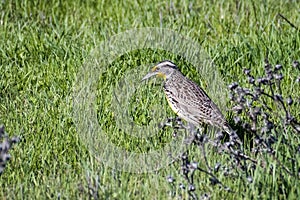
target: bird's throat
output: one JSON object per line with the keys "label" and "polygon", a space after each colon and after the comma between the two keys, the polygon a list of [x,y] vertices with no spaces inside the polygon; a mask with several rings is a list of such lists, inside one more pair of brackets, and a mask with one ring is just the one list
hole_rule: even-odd
{"label": "bird's throat", "polygon": [[166,75],[162,73],[158,73],[157,76],[164,79],[165,81],[166,79]]}

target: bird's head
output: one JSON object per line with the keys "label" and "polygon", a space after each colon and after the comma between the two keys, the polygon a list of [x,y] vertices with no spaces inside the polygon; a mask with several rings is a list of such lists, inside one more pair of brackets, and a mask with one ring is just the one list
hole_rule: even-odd
{"label": "bird's head", "polygon": [[143,77],[142,81],[143,81],[152,77],[153,76],[155,76],[163,78],[165,80],[166,80],[177,70],[178,70],[177,66],[172,62],[167,60],[159,63],[151,69],[151,70],[147,75]]}

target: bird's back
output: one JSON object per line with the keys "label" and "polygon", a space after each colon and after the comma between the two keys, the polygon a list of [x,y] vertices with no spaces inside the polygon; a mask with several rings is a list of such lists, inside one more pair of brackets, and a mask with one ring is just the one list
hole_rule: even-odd
{"label": "bird's back", "polygon": [[181,72],[177,71],[164,83],[164,90],[166,94],[169,103],[173,110],[182,118],[187,121],[197,125],[204,123],[208,124],[224,129],[228,128],[231,129],[224,117],[216,105],[208,96],[204,91],[204,90],[191,80],[185,77]]}

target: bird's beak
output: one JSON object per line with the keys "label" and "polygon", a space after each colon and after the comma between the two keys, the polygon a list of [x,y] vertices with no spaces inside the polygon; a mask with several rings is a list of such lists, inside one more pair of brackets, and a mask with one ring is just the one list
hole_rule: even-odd
{"label": "bird's beak", "polygon": [[157,75],[157,72],[149,72],[149,73],[145,75],[142,79],[142,81],[146,80],[152,77],[153,76]]}
{"label": "bird's beak", "polygon": [[146,80],[152,77],[153,76],[157,75],[159,73],[155,72],[155,71],[157,67],[158,66],[154,66],[151,70],[147,75],[143,77],[142,81]]}

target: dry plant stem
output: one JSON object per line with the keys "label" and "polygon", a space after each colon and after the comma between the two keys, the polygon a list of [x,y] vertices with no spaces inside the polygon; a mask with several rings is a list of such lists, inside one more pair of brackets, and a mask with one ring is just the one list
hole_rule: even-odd
{"label": "dry plant stem", "polygon": [[292,23],[285,17],[281,14],[279,12],[277,15],[286,21],[289,25],[297,30],[299,30],[297,26],[296,26]]}

